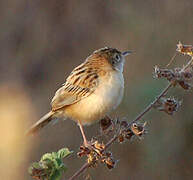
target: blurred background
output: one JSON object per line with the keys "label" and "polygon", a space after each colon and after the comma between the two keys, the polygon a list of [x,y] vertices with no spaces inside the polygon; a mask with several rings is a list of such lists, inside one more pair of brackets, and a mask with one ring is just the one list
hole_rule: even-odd
{"label": "blurred background", "polygon": [[[168,83],[164,80],[155,80],[152,76],[153,66],[158,65],[164,68],[175,52],[176,44],[180,41],[185,44],[193,44],[193,0],[149,0],[143,1],[137,0],[133,1],[99,0],[94,1],[52,0],[15,1],[9,0],[0,0],[0,106],[1,122],[0,131],[1,135],[0,152],[0,180],[30,180],[27,170],[31,162],[38,161],[44,153],[58,150],[64,146],[76,152],[71,156],[64,160],[69,168],[64,177],[69,177],[84,163],[84,159],[77,159],[76,154],[82,141],[78,127],[74,122],[68,120],[45,128],[37,136],[24,138],[24,132],[43,115],[50,110],[50,102],[55,92],[59,88],[73,68],[80,64],[89,55],[96,49],[106,46],[115,47],[120,50],[135,50],[133,54],[127,58],[124,72],[125,80],[125,95],[120,107],[111,116],[125,118],[130,121],[154,99]],[[156,180],[163,179],[193,179],[193,95],[192,91],[187,92],[178,87],[171,91],[171,95],[183,101],[181,108],[173,117],[161,112],[151,111],[143,120],[147,122],[149,132],[142,141],[136,140],[119,145],[114,145],[112,151],[115,158],[120,160],[115,169],[110,171],[102,165],[93,170],[91,169],[78,179],[84,179],[88,174],[94,179],[112,180],[123,179],[139,180],[148,179]],[[90,138],[98,134],[100,125],[96,124],[85,128],[86,134]],[[179,67],[186,63],[190,57],[178,55],[171,67]]]}

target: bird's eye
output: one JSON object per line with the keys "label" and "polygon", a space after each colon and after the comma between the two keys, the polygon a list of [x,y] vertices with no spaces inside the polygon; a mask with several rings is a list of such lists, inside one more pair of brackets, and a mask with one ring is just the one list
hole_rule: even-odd
{"label": "bird's eye", "polygon": [[119,62],[120,60],[120,56],[121,55],[117,54],[115,56],[116,61]]}

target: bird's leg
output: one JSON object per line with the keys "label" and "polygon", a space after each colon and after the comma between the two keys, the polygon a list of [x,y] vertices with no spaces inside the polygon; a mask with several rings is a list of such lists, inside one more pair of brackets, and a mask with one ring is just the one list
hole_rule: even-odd
{"label": "bird's leg", "polygon": [[90,147],[91,146],[89,142],[87,140],[84,132],[83,127],[80,121],[78,123],[83,139],[85,148],[86,147]]}

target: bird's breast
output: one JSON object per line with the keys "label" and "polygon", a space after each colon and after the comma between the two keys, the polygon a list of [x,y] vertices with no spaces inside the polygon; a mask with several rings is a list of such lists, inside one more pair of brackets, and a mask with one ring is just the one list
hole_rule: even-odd
{"label": "bird's breast", "polygon": [[99,79],[99,84],[95,91],[92,94],[76,103],[70,106],[67,110],[67,115],[76,121],[80,121],[83,125],[90,124],[96,122],[101,119],[108,113],[117,107],[120,103],[122,99],[123,95],[124,87],[124,82],[123,75],[121,72],[113,71],[104,76]]}
{"label": "bird's breast", "polygon": [[103,107],[108,109],[111,110],[117,108],[117,107],[120,103],[122,99],[123,95],[124,85],[124,81],[122,73],[116,72],[112,72],[108,74],[110,75],[105,76],[104,79],[101,79],[99,87],[98,87],[94,93],[98,97],[100,97],[101,101],[99,104]]}

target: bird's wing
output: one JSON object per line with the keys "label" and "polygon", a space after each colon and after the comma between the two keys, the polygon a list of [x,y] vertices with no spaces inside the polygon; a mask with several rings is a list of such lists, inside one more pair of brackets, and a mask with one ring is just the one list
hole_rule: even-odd
{"label": "bird's wing", "polygon": [[51,104],[53,112],[65,106],[73,104],[88,96],[94,92],[99,83],[99,79],[96,70],[95,70],[90,67],[84,65],[86,64],[81,64],[81,65],[74,69],[69,76],[66,81],[61,88],[56,91],[55,95],[52,100]]}

